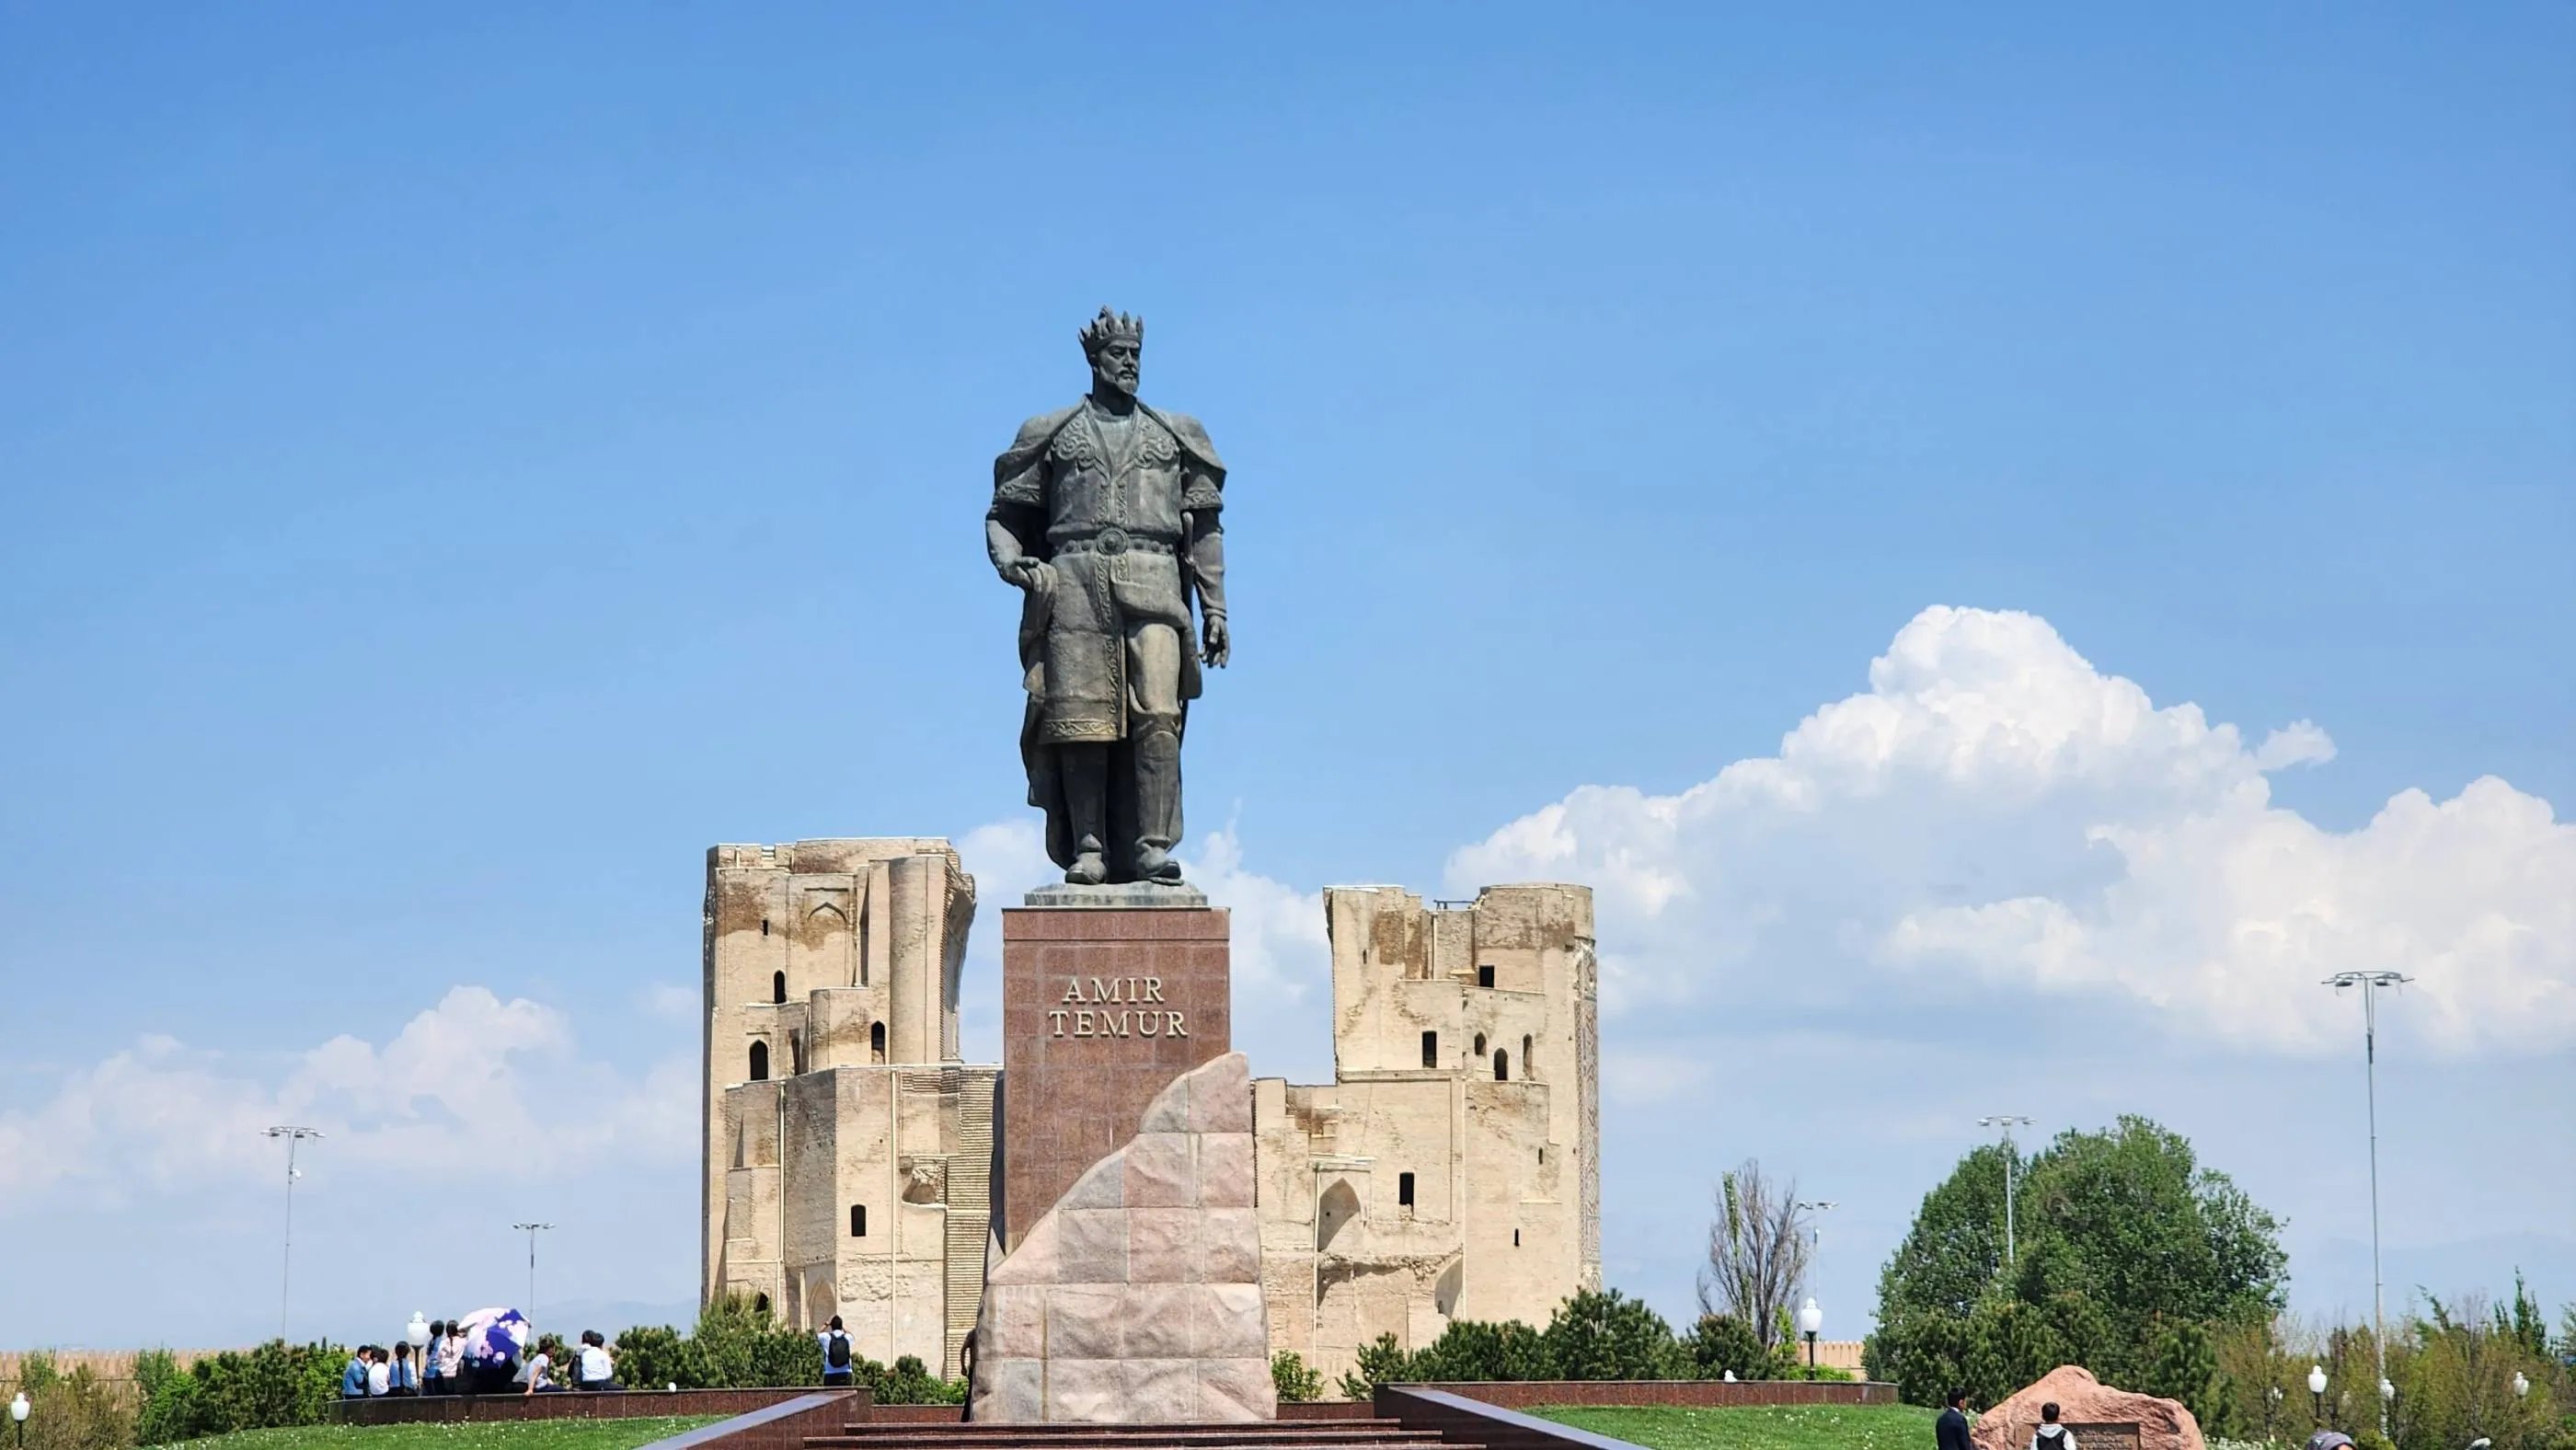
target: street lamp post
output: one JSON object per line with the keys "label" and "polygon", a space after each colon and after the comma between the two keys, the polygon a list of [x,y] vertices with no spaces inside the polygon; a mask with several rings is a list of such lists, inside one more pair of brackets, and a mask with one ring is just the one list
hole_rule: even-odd
{"label": "street lamp post", "polygon": [[2388,1431],[2388,1405],[2394,1398],[2386,1376],[2384,1313],[2376,1161],[2375,1074],[2375,995],[2378,990],[2402,986],[2413,979],[2394,971],[2345,971],[2325,979],[2321,982],[2339,991],[2356,986],[2361,988],[2365,1011],[2365,1053],[2374,1285],[2374,1361],[2382,1390],[2379,1428],[2383,1435]]}
{"label": "street lamp post", "polygon": [[22,1390],[16,1393],[9,1406],[9,1413],[15,1427],[16,1442],[19,1450],[24,1450],[25,1423],[31,1411],[31,1406],[26,1394]]}
{"label": "street lamp post", "polygon": [[430,1328],[422,1313],[416,1310],[404,1330],[404,1340],[412,1349],[412,1362],[413,1390],[415,1394],[421,1393],[426,1383],[426,1348],[431,1337]]}
{"label": "street lamp post", "polygon": [[1992,1115],[1978,1119],[1980,1127],[2000,1127],[2007,1156],[2005,1171],[2007,1222],[2007,1264],[2017,1263],[2014,1224],[2014,1179],[2017,1166],[2017,1154],[2012,1134],[2016,1125],[2026,1127],[2036,1125],[2033,1118],[2021,1115]]}
{"label": "street lamp post", "polygon": [[1821,1311],[1815,1299],[1811,1295],[1797,1312],[1797,1326],[1807,1342],[1810,1376],[1813,1380],[1817,1361],[1817,1339],[1822,1323]]}
{"label": "street lamp post", "polygon": [[524,1311],[532,1337],[536,1320],[536,1277],[537,1235],[540,1231],[549,1230],[555,1226],[547,1222],[528,1221],[514,1223],[513,1228],[528,1232],[529,1238],[527,1307]]}
{"label": "street lamp post", "polygon": [[2313,1365],[2305,1381],[2312,1395],[2314,1428],[2321,1429],[2326,1427],[2322,1405],[2323,1395],[2328,1383],[2327,1376],[2321,1365]]}
{"label": "street lamp post", "polygon": [[[323,1138],[324,1134],[312,1128],[294,1125],[275,1125],[264,1130],[264,1137],[287,1140],[289,1147],[286,1175],[285,1229],[282,1251],[281,1286],[281,1342],[288,1338],[288,1310],[291,1282],[292,1208],[294,1184],[300,1175],[296,1166],[297,1149],[302,1140]],[[23,1415],[20,1419],[23,1434]]]}

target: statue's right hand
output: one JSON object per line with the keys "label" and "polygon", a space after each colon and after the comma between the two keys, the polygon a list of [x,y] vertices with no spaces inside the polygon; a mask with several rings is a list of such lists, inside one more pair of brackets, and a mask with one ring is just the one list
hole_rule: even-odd
{"label": "statue's right hand", "polygon": [[1024,590],[1034,592],[1050,592],[1052,587],[1051,568],[1043,561],[1024,555],[999,566],[1003,580]]}

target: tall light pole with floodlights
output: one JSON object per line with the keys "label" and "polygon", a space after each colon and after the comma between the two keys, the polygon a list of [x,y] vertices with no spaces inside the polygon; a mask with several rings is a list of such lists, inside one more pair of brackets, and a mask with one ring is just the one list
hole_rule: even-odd
{"label": "tall light pole with floodlights", "polygon": [[281,1284],[281,1341],[287,1340],[291,1281],[292,1208],[294,1186],[300,1174],[296,1166],[297,1149],[302,1140],[321,1139],[324,1135],[316,1129],[293,1125],[275,1125],[264,1130],[264,1136],[287,1141],[285,1225],[282,1253]]}
{"label": "tall light pole with floodlights", "polygon": [[1811,1249],[1808,1264],[1809,1277],[1811,1281],[1815,1262],[1820,1252],[1821,1237],[1819,1216],[1836,1208],[1838,1202],[1827,1200],[1797,1201],[1795,1206],[1798,1211],[1807,1215]]}
{"label": "tall light pole with floodlights", "polygon": [[[2345,971],[2322,981],[2339,992],[2355,986],[2361,988],[2365,1020],[2365,1072],[2369,1143],[2369,1166],[2374,1282],[2374,1358],[2380,1384],[2387,1386],[2384,1344],[2384,1292],[2382,1280],[2376,1161],[2375,1079],[2375,997],[2378,990],[2400,987],[2414,979],[2394,971]],[[2389,1403],[2394,1394],[2383,1389],[2379,1427],[2383,1435],[2387,1432]]]}
{"label": "tall light pole with floodlights", "polygon": [[537,1234],[541,1231],[553,1229],[554,1225],[548,1222],[527,1221],[514,1223],[513,1228],[529,1233],[527,1306],[523,1312],[533,1336],[536,1320],[536,1284]]}
{"label": "tall light pole with floodlights", "polygon": [[2015,1126],[2029,1127],[2036,1124],[2032,1117],[2020,1115],[1991,1115],[1977,1120],[1980,1127],[2001,1127],[2002,1141],[2007,1153],[2005,1176],[2007,1223],[2007,1265],[2017,1263],[2014,1218],[2014,1180],[2017,1168],[2017,1153],[2012,1135]]}

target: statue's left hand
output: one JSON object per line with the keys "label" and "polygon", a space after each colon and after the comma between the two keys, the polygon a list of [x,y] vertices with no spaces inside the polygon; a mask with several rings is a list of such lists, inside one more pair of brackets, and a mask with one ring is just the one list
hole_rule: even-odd
{"label": "statue's left hand", "polygon": [[1210,615],[1204,621],[1204,638],[1203,659],[1206,664],[1220,668],[1226,666],[1230,657],[1230,639],[1226,617],[1222,615]]}

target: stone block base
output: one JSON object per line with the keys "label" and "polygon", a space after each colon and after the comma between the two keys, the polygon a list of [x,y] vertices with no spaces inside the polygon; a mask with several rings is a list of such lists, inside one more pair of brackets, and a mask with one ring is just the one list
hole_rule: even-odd
{"label": "stone block base", "polygon": [[1175,1079],[1146,1106],[1133,1139],[1090,1166],[989,1274],[977,1326],[973,1409],[976,1422],[1184,1423],[1275,1419],[1254,1179],[1250,1080],[1244,1055],[1228,1053]]}
{"label": "stone block base", "polygon": [[1179,1075],[1230,1051],[1229,916],[1222,908],[1150,907],[1014,908],[1003,911],[1002,1189],[993,1206],[1004,1249],[1016,1249],[1028,1228],[1087,1169],[1137,1133],[1144,1108]]}

